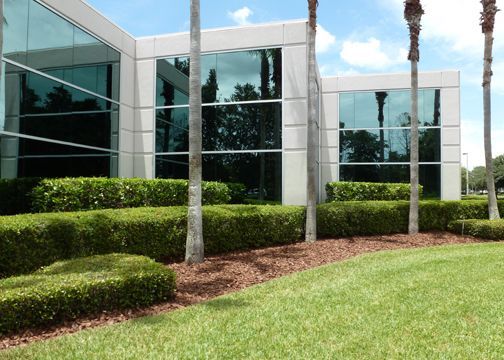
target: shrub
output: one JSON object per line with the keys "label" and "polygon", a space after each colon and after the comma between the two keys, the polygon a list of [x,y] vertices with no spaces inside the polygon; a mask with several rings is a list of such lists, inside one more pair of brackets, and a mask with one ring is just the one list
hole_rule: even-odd
{"label": "shrub", "polygon": [[469,220],[461,220],[455,221],[449,224],[449,230],[455,233],[465,235],[469,235],[480,238],[484,239],[493,240],[504,240],[504,220],[484,220],[473,219]]}
{"label": "shrub", "polygon": [[229,190],[230,199],[229,203],[232,204],[244,204],[246,196],[246,188],[244,184],[240,183],[225,183]]}
{"label": "shrub", "polygon": [[67,319],[73,319],[79,316],[96,313],[106,310],[124,309],[151,305],[168,299],[173,296],[175,288],[175,274],[172,270],[145,257],[117,254],[103,255],[55,263],[30,275],[9,278],[0,280],[0,335],[26,328],[57,323]]}
{"label": "shrub", "polygon": [[[102,178],[64,178],[62,179],[44,179],[33,191],[33,209],[37,212],[72,211],[125,208],[132,207],[150,207],[186,205],[188,201],[188,180],[162,179],[149,180],[144,179]],[[202,182],[202,200],[204,204],[225,204],[230,200],[228,187],[224,184],[215,182]]]}
{"label": "shrub", "polygon": [[[337,237],[363,235],[373,235],[397,233],[404,233],[408,231],[409,202],[404,201],[392,202],[362,202],[337,202],[319,205],[317,212],[318,233],[323,236],[330,236]],[[484,219],[488,217],[488,210],[486,201],[471,201],[421,201],[419,208],[419,220],[420,230],[425,231],[439,230],[443,231],[448,229],[448,225],[453,221],[463,219]],[[499,207],[504,210],[504,202],[499,202]]]}
{"label": "shrub", "polygon": [[33,188],[37,186],[41,180],[40,178],[20,178],[16,179],[0,179],[0,215],[13,215],[23,213],[29,213],[31,210],[31,195]]}
{"label": "shrub", "polygon": [[[378,183],[356,182],[332,182],[326,184],[327,202],[344,201],[384,201],[409,200],[410,196],[410,184],[394,183]],[[419,184],[419,196],[422,197],[423,187]]]}
{"label": "shrub", "polygon": [[[143,255],[156,259],[176,259],[183,258],[185,251],[187,220],[187,207],[168,207],[166,208],[140,208],[61,213],[31,214],[0,218],[0,277],[29,272],[59,260],[92,255],[112,253],[125,253]],[[206,253],[213,254],[228,251],[294,242],[302,238],[304,225],[304,208],[298,207],[228,205],[203,207],[203,222]]]}

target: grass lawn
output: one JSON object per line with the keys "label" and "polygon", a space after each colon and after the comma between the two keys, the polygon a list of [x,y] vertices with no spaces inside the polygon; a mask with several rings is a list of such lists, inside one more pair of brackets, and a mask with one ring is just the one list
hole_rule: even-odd
{"label": "grass lawn", "polygon": [[450,246],[376,253],[289,276],[195,306],[163,315],[139,319],[112,326],[88,330],[72,335],[0,353],[1,359],[236,359],[240,358],[269,359],[312,359],[343,358],[347,359],[418,358],[468,359],[475,358],[502,358],[504,351],[504,243],[489,243],[472,245]]}

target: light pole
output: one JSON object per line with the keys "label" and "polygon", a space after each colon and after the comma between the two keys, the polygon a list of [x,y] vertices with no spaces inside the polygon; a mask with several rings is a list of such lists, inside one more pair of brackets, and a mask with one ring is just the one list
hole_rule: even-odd
{"label": "light pole", "polygon": [[468,154],[467,152],[462,154],[464,156],[465,154],[466,158],[466,196],[470,195],[469,194],[469,152]]}

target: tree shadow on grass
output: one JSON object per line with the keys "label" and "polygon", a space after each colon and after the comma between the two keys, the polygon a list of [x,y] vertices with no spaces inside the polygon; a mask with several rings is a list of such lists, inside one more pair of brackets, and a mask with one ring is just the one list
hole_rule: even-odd
{"label": "tree shadow on grass", "polygon": [[203,306],[213,309],[218,310],[226,310],[234,308],[239,308],[247,306],[251,305],[250,304],[250,303],[246,301],[241,299],[223,298],[219,298],[203,303],[200,305]]}

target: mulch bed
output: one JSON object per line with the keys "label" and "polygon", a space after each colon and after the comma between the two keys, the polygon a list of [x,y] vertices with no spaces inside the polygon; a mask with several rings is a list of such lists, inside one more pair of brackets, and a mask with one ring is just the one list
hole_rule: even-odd
{"label": "mulch bed", "polygon": [[218,256],[207,257],[203,264],[188,266],[183,263],[168,264],[177,274],[177,290],[175,300],[146,308],[120,312],[105,312],[99,315],[79,319],[44,329],[30,330],[23,333],[0,338],[0,350],[79,331],[85,329],[122,322],[129,319],[171,311],[197,303],[228,293],[292,273],[339,261],[365,253],[377,251],[451,244],[474,243],[480,241],[473,238],[460,236],[442,232],[432,232],[412,236],[400,234],[383,236],[357,237],[338,239],[329,239],[311,244],[301,243],[255,250],[236,252]]}

